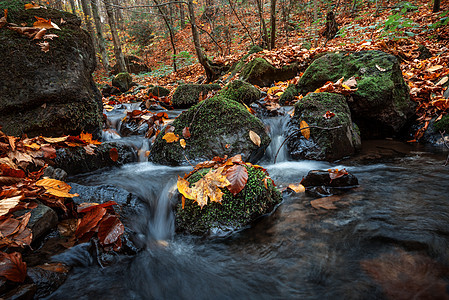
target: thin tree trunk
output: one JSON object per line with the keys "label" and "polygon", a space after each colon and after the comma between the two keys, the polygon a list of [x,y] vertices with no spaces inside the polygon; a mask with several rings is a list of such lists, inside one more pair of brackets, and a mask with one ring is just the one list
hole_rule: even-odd
{"label": "thin tree trunk", "polygon": [[180,21],[180,28],[183,29],[185,28],[185,13],[183,4],[179,4]]}
{"label": "thin tree trunk", "polygon": [[440,10],[440,8],[441,0],[434,0],[433,11],[433,13],[439,12]]}
{"label": "thin tree trunk", "polygon": [[177,50],[175,44],[174,38],[174,34],[172,28],[168,19],[166,15],[161,8],[157,0],[153,0],[153,1],[157,7],[159,12],[161,15],[167,27],[169,33],[170,41],[172,46],[173,52],[173,68],[176,73],[177,70],[176,60]]}
{"label": "thin tree trunk", "polygon": [[237,14],[237,13],[232,3],[232,0],[229,0],[229,3],[231,8],[237,19],[243,27],[248,34],[249,38],[250,37],[252,45],[255,45],[255,43],[251,33],[250,33],[248,29],[242,21]]}
{"label": "thin tree trunk", "polygon": [[119,72],[125,72],[127,71],[124,58],[121,47],[120,40],[118,35],[112,7],[111,0],[103,0],[103,1],[105,5],[108,18],[108,22],[110,26],[114,48],[114,52],[116,60],[116,64],[118,64],[119,68]]}
{"label": "thin tree trunk", "polygon": [[315,36],[314,47],[317,47],[318,45],[318,27],[317,20],[318,18],[317,13],[317,9],[318,3],[317,5],[317,0],[314,0],[314,6],[313,10],[314,18],[314,26]]}
{"label": "thin tree trunk", "polygon": [[99,14],[97,0],[91,0],[91,5],[93,17],[96,28],[98,45],[99,47],[99,51],[101,55],[102,59],[102,63],[107,72],[109,72],[110,68],[108,56],[106,51],[105,42],[102,30],[100,15]]}
{"label": "thin tree trunk", "polygon": [[116,6],[113,10],[114,12],[115,20],[117,27],[123,29],[124,27],[123,20],[123,16],[121,8],[119,8],[120,4],[119,0],[112,0],[114,5]]}
{"label": "thin tree trunk", "polygon": [[[95,32],[92,25],[90,17],[91,14],[89,10],[88,0],[81,0],[82,7],[84,14],[84,20],[86,24],[87,29],[91,37],[92,41],[95,51],[95,53],[97,53],[98,45],[98,43]],[[98,62],[97,56],[96,58],[97,62]]]}
{"label": "thin tree trunk", "polygon": [[275,47],[276,29],[276,0],[271,0],[271,13],[270,20],[271,24],[270,41],[270,49],[274,49]]}
{"label": "thin tree trunk", "polygon": [[270,45],[268,39],[268,33],[267,29],[263,16],[263,8],[262,1],[264,0],[256,0],[257,7],[260,20],[262,27],[262,40],[266,47],[269,47]]}

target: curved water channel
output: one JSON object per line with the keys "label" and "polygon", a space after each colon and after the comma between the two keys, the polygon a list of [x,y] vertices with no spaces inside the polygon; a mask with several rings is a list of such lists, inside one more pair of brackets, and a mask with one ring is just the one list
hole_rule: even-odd
{"label": "curved water channel", "polygon": [[[264,120],[270,127],[273,141],[262,164],[279,187],[298,182],[312,169],[345,168],[358,177],[360,186],[335,200],[336,210],[314,209],[309,202],[315,198],[302,194],[284,194],[284,200],[274,213],[261,219],[253,226],[224,237],[202,238],[175,234],[173,216],[170,207],[175,200],[176,176],[189,172],[192,167],[168,167],[145,162],[130,164],[120,168],[97,172],[72,178],[73,182],[91,186],[109,184],[121,187],[132,193],[148,204],[149,209],[142,209],[128,222],[144,250],[133,256],[111,256],[107,266],[99,266],[88,250],[88,245],[78,245],[55,259],[75,266],[67,281],[47,299],[386,299],[408,299],[417,295],[417,299],[447,298],[446,285],[449,281],[449,273],[446,268],[449,264],[449,167],[442,167],[446,154],[431,149],[388,141],[366,142],[361,155],[335,164],[315,161],[288,161],[287,155],[281,151],[276,164],[272,163],[274,154],[282,141],[283,116]],[[148,142],[136,137],[123,139],[146,150]],[[119,120],[123,112],[117,111],[110,115],[111,119]]]}

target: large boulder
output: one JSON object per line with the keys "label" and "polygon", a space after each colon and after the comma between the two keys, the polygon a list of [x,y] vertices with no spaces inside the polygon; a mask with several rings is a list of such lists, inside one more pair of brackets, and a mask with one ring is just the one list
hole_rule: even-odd
{"label": "large boulder", "polygon": [[416,104],[410,100],[408,87],[404,81],[398,61],[395,56],[379,51],[361,51],[359,52],[347,52],[329,53],[315,60],[304,73],[297,85],[297,92],[304,94],[314,91],[329,81],[335,82],[343,76],[346,80],[355,75],[357,82],[357,91],[352,94],[348,101],[354,121],[359,125],[364,138],[390,136],[399,132],[414,113]]}
{"label": "large boulder", "polygon": [[132,83],[132,78],[130,74],[126,72],[124,72],[116,75],[112,80],[112,86],[117,88],[123,93],[128,91],[131,87],[133,82]]}
{"label": "large boulder", "polygon": [[[288,124],[287,136],[292,135],[287,143],[287,148],[292,158],[297,159],[305,159],[334,161],[353,154],[361,145],[360,136],[357,127],[353,124],[350,111],[344,96],[338,94],[326,93],[311,93],[297,102],[295,108],[294,115]],[[310,138],[306,139],[299,131],[301,121],[305,121],[310,126],[316,126],[324,128],[342,127],[334,129],[329,129],[310,128]],[[323,116],[329,111],[328,118]]]}
{"label": "large boulder", "polygon": [[175,91],[172,98],[173,107],[182,109],[191,107],[199,102],[200,94],[207,95],[207,93],[211,91],[220,90],[221,88],[219,84],[183,84],[178,87]]}
{"label": "large boulder", "polygon": [[220,95],[227,98],[244,104],[249,105],[261,98],[261,92],[255,87],[250,83],[239,80],[234,80],[225,87],[220,91]]}
{"label": "large boulder", "polygon": [[255,58],[245,65],[240,75],[240,79],[261,87],[266,87],[271,85],[276,81],[283,81],[294,78],[297,74],[298,66],[295,64],[287,65],[279,69],[270,64],[269,62],[262,58]]}
{"label": "large boulder", "polygon": [[59,26],[61,30],[49,29],[47,33],[54,33],[59,36],[49,41],[49,51],[43,52],[37,41],[6,27],[0,28],[0,51],[2,55],[0,59],[0,124],[7,135],[20,135],[25,133],[29,136],[43,135],[48,136],[58,136],[68,134],[76,135],[83,131],[90,132],[99,132],[102,125],[102,107],[101,96],[93,80],[91,75],[95,68],[95,54],[91,39],[87,33],[80,28],[81,21],[78,17],[72,14],[52,9],[24,9],[25,2],[14,0],[0,1],[0,9],[8,9],[8,22],[22,25],[31,26],[36,20],[35,16],[51,20]]}
{"label": "large boulder", "polygon": [[[222,157],[225,155],[232,156],[240,153],[245,161],[255,162],[263,156],[264,152],[271,140],[265,131],[263,123],[256,117],[249,113],[247,109],[241,104],[235,101],[219,96],[215,96],[200,103],[179,115],[172,124],[175,133],[182,139],[184,128],[188,127],[190,132],[190,138],[184,137],[186,144],[185,148],[181,147],[180,142],[173,142],[169,143],[163,139],[164,133],[159,134],[154,143],[149,157],[150,161],[162,164],[177,165],[206,160],[209,160],[216,156]],[[250,138],[250,131],[252,131],[260,137],[260,146],[256,145]]]}
{"label": "large boulder", "polygon": [[[209,234],[214,234],[221,235],[246,226],[259,217],[272,211],[282,200],[282,196],[268,176],[262,169],[246,165],[245,167],[248,173],[248,180],[245,187],[238,193],[234,196],[226,187],[221,189],[224,194],[221,203],[213,202],[208,204],[201,208],[197,203],[190,199],[186,199],[184,209],[180,200],[177,206],[175,222],[177,232],[187,233],[200,235]],[[209,169],[201,169],[189,176],[187,179],[191,185],[198,181],[208,173]]]}
{"label": "large boulder", "polygon": [[171,91],[161,86],[157,86],[157,85],[155,86],[151,86],[148,90],[148,94],[152,93],[151,94],[157,97],[165,97],[169,95]]}

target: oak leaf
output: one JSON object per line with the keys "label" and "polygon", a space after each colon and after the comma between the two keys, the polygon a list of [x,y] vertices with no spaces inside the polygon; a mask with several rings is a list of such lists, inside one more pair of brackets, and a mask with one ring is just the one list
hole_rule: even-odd
{"label": "oak leaf", "polygon": [[41,18],[36,16],[34,17],[38,20],[37,21],[33,23],[33,27],[38,28],[42,28],[49,29],[53,28],[59,30],[61,29],[55,23],[51,22],[51,19],[49,19]]}

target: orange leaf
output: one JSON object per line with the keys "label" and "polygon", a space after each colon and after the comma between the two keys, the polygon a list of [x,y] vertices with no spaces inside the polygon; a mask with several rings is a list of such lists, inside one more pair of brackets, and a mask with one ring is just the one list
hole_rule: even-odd
{"label": "orange leaf", "polygon": [[36,4],[33,0],[31,3],[25,4],[25,10],[32,9],[37,9],[41,8],[40,5]]}
{"label": "orange leaf", "polygon": [[107,212],[105,208],[99,206],[95,206],[92,210],[88,211],[83,217],[75,233],[76,237],[79,239],[84,235],[89,232],[94,228],[95,228],[100,221],[106,213]]}
{"label": "orange leaf", "polygon": [[0,276],[2,276],[9,280],[16,282],[23,282],[27,275],[26,268],[27,270],[26,263],[22,262],[22,257],[20,253],[16,252],[9,254],[0,251]]}
{"label": "orange leaf", "polygon": [[114,147],[115,148],[111,148],[109,152],[109,155],[112,161],[116,162],[117,161],[119,157],[118,150]]}
{"label": "orange leaf", "polygon": [[348,174],[348,173],[345,168],[340,170],[336,169],[328,169],[329,175],[331,179],[332,180],[336,179]]}
{"label": "orange leaf", "polygon": [[289,188],[295,192],[296,193],[300,193],[305,192],[305,188],[302,184],[298,183],[300,184],[289,184],[288,188]]}
{"label": "orange leaf", "polygon": [[[300,127],[302,135],[308,140],[310,137],[310,128],[306,128],[306,127],[310,127],[309,126],[303,119],[300,123]],[[303,129],[301,128],[305,128],[306,129]]]}
{"label": "orange leaf", "polygon": [[36,182],[36,186],[41,186],[45,188],[47,193],[48,193],[55,196],[65,198],[70,198],[75,197],[80,195],[76,194],[72,194],[68,193],[72,187],[66,183],[62,181],[57,180],[47,178],[49,179],[42,179]]}
{"label": "orange leaf", "polygon": [[164,141],[165,139],[167,143],[171,143],[176,142],[179,140],[179,136],[176,134],[172,132],[170,132],[166,133],[163,137]]}
{"label": "orange leaf", "polygon": [[119,219],[118,217],[111,215],[109,216],[104,218],[101,222],[98,231],[98,237],[101,244],[104,245],[114,244],[120,237],[124,232],[124,227],[122,223]]}
{"label": "orange leaf", "polygon": [[183,139],[181,139],[180,142],[181,147],[185,149],[186,145],[186,141]]}
{"label": "orange leaf", "polygon": [[52,28],[60,30],[60,29],[55,23],[51,22],[51,19],[46,19],[35,16],[35,17],[37,20],[37,21],[33,23],[33,27],[38,28],[44,28],[48,29]]}
{"label": "orange leaf", "polygon": [[88,133],[86,133],[82,132],[79,137],[80,139],[88,144],[98,145],[102,143],[96,140],[92,139],[92,134]]}

